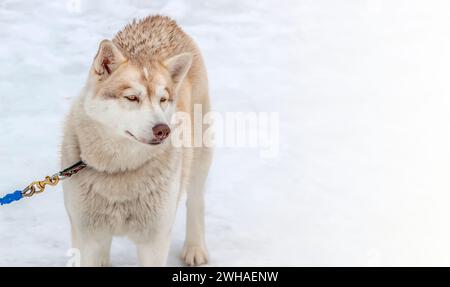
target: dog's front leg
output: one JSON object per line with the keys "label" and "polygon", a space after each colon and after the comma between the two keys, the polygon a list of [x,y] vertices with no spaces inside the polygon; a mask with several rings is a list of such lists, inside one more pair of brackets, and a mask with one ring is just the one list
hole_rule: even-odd
{"label": "dog's front leg", "polygon": [[104,233],[98,233],[82,232],[82,233],[79,239],[79,244],[81,260],[81,267],[102,267],[109,266],[111,244],[112,240],[112,235]]}
{"label": "dog's front leg", "polygon": [[185,242],[182,253],[182,258],[187,265],[192,266],[206,264],[208,261],[208,254],[205,242],[205,204],[204,195],[205,183],[212,157],[212,151],[206,147],[201,150],[195,150],[194,157],[196,164],[196,169],[195,173],[190,180],[187,190],[187,213],[186,236]]}
{"label": "dog's front leg", "polygon": [[140,266],[147,267],[158,267],[165,266],[167,259],[169,251],[170,243],[170,235],[167,233],[160,232],[162,233],[156,234],[147,240],[138,240],[136,243],[138,255]]}

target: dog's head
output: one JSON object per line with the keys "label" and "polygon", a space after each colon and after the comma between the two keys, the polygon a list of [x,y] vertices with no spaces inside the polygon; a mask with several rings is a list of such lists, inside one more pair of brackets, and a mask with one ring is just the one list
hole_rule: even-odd
{"label": "dog's head", "polygon": [[184,53],[159,61],[155,60],[148,63],[127,59],[111,41],[105,40],[100,43],[99,50],[93,62],[87,87],[87,93],[84,104],[85,110],[90,117],[99,122],[107,129],[121,136],[128,137],[130,140],[149,145],[161,144],[170,134],[170,120],[176,109],[177,95],[181,84],[191,66],[192,60],[192,54]]}

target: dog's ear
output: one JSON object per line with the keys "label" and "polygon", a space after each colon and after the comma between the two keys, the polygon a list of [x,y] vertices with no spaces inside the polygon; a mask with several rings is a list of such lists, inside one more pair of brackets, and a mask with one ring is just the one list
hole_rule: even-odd
{"label": "dog's ear", "polygon": [[126,61],[126,59],[112,41],[108,40],[104,40],[99,44],[99,49],[93,63],[94,72],[99,76],[99,80],[104,80],[118,68],[122,63]]}
{"label": "dog's ear", "polygon": [[175,86],[175,90],[178,90],[179,87],[190,68],[192,63],[192,55],[189,53],[181,53],[166,60],[164,63],[165,66],[169,72],[173,82]]}

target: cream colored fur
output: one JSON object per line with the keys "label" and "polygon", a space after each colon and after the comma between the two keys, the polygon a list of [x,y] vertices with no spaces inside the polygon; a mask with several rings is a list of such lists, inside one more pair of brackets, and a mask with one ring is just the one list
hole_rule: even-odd
{"label": "cream colored fur", "polygon": [[[170,235],[181,191],[187,191],[187,216],[186,239],[181,258],[189,265],[205,264],[208,260],[204,232],[204,186],[213,153],[207,147],[189,148],[174,148],[168,139],[159,145],[150,145],[152,126],[160,122],[169,124],[169,117],[178,110],[193,114],[193,104],[202,104],[204,114],[210,110],[206,71],[198,48],[188,36],[168,17],[152,16],[126,26],[112,41],[105,40],[101,43],[88,77],[87,83],[79,96],[75,101],[66,121],[62,149],[62,168],[82,160],[89,166],[76,175],[63,182],[65,204],[72,227],[73,247],[81,249],[81,266],[109,266],[109,256],[112,237],[117,235],[129,237],[137,246],[139,261],[142,266],[165,266],[170,244]],[[139,102],[124,98],[131,94],[138,94]],[[129,130],[136,134],[133,139],[125,133]],[[163,102],[162,97],[167,97],[171,100]]]}

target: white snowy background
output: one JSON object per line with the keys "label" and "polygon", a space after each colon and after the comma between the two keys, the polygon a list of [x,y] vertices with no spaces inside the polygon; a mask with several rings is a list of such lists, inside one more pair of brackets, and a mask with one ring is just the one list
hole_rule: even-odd
{"label": "white snowy background", "polygon": [[[196,41],[202,49],[208,68],[214,111],[280,112],[280,152],[277,158],[262,158],[258,149],[217,148],[207,188],[207,241],[211,257],[210,266],[345,266],[450,265],[450,56],[450,1],[387,0],[211,1],[146,0],[114,1],[23,1],[1,0],[0,5],[0,194],[8,193],[59,169],[59,153],[63,120],[72,100],[81,88],[100,41],[113,35],[132,19],[158,13],[172,16]],[[64,266],[69,258],[66,254],[70,247],[69,226],[63,204],[61,187],[47,189],[45,194],[0,208],[0,266]],[[119,238],[113,242],[112,260],[113,266],[135,266],[137,261],[134,247],[127,239]],[[184,206],[180,207],[174,231],[168,265],[181,266],[179,255],[184,237]]]}

